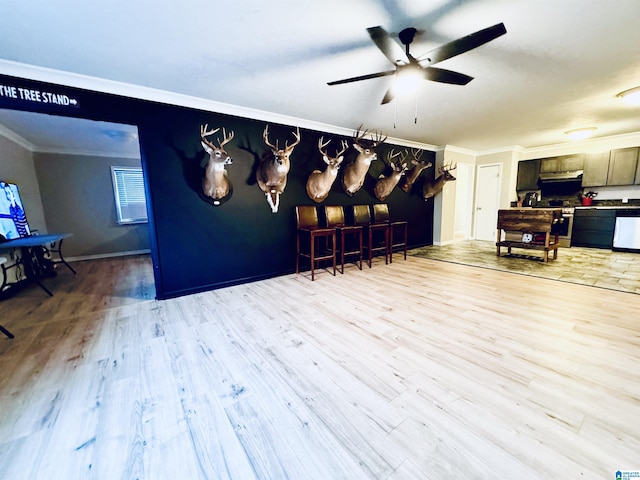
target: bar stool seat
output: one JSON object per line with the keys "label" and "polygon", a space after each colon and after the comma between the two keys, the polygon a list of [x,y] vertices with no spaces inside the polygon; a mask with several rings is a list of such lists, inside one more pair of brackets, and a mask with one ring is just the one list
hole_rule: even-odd
{"label": "bar stool seat", "polygon": [[352,207],[353,215],[353,224],[362,226],[365,240],[363,248],[366,252],[366,256],[369,268],[371,268],[373,256],[377,253],[384,252],[385,260],[385,264],[389,264],[389,240],[390,228],[388,223],[382,223],[372,222],[371,212],[368,205],[355,205]]}
{"label": "bar stool seat", "polygon": [[393,254],[394,250],[403,251],[404,255],[404,260],[406,260],[407,254],[408,226],[408,221],[400,220],[391,221],[388,206],[387,204],[374,204],[373,208],[374,214],[373,214],[375,223],[387,223],[389,226],[389,234],[390,238],[389,243],[389,255],[390,263],[392,263]]}
{"label": "bar stool seat", "polygon": [[[319,226],[318,214],[315,206],[296,206],[296,220],[297,224],[296,245],[296,276],[299,272],[299,263],[300,257],[310,258],[311,280],[315,280],[315,267],[318,262],[325,260],[331,260],[333,268],[333,275],[336,275],[336,228],[327,228]],[[301,248],[301,239],[306,239],[307,244],[307,248]],[[327,244],[330,239],[331,245]],[[320,243],[321,239],[326,241]]]}
{"label": "bar stool seat", "polygon": [[358,267],[362,271],[363,247],[363,227],[360,225],[346,225],[344,210],[342,206],[325,206],[325,216],[327,227],[331,228],[335,228],[338,242],[337,251],[340,258],[340,273],[344,274],[345,257],[350,257],[355,256]]}

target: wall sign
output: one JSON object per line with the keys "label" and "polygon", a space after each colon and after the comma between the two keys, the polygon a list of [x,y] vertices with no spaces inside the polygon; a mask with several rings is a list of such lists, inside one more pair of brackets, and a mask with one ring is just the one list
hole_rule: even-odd
{"label": "wall sign", "polygon": [[0,104],[10,104],[13,106],[24,106],[36,104],[45,106],[80,108],[79,100],[66,94],[62,93],[7,84],[0,84]]}

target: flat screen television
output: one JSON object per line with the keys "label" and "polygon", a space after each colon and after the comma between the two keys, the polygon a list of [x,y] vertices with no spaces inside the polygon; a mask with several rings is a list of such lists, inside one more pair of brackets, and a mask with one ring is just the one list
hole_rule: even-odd
{"label": "flat screen television", "polygon": [[19,193],[17,185],[0,180],[0,241],[13,240],[18,238],[27,237],[31,234],[24,208]]}

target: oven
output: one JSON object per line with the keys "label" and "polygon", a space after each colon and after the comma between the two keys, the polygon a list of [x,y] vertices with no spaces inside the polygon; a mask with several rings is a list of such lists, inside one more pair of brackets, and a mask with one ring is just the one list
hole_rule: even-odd
{"label": "oven", "polygon": [[558,240],[561,247],[571,247],[571,237],[573,226],[574,211],[574,207],[562,207],[562,215],[563,221],[558,228],[559,239]]}

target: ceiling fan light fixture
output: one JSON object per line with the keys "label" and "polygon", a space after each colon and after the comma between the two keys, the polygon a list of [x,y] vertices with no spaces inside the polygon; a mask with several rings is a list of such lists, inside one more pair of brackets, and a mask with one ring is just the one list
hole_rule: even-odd
{"label": "ceiling fan light fixture", "polygon": [[423,78],[423,76],[420,68],[416,68],[412,66],[408,66],[403,68],[399,68],[395,76],[393,87],[394,94],[399,96],[408,95],[416,92],[418,89]]}
{"label": "ceiling fan light fixture", "polygon": [[640,86],[622,92],[617,95],[617,97],[621,98],[625,104],[635,106],[640,105]]}
{"label": "ceiling fan light fixture", "polygon": [[571,140],[583,140],[592,136],[597,128],[595,127],[586,127],[584,128],[575,129],[564,132]]}

